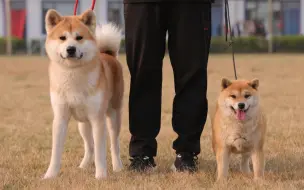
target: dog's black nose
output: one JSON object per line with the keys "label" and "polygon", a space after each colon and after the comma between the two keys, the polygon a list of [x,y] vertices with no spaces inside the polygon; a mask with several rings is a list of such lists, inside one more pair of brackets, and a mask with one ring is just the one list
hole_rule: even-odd
{"label": "dog's black nose", "polygon": [[76,47],[74,46],[68,46],[66,52],[67,50],[68,56],[74,56],[76,52]]}
{"label": "dog's black nose", "polygon": [[243,103],[238,103],[238,108],[242,110],[243,109],[245,108],[245,104]]}

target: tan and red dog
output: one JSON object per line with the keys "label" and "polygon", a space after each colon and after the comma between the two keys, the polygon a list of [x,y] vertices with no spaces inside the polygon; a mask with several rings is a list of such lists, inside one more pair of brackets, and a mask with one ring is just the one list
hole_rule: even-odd
{"label": "tan and red dog", "polygon": [[[71,115],[78,121],[79,130],[84,142],[84,156],[82,161],[78,167],[85,168],[94,161],[96,169],[95,176],[97,179],[107,177],[106,152],[106,134],[107,128],[109,133],[111,145],[111,151],[113,170],[118,172],[123,168],[120,156],[119,141],[119,136],[121,125],[121,114],[124,86],[122,68],[117,58],[118,51],[120,46],[121,38],[120,30],[113,25],[109,24],[102,26],[96,26],[96,18],[94,12],[89,10],[78,16],[62,16],[54,10],[49,10],[45,16],[47,36],[45,47],[47,54],[50,60],[49,68],[50,90],[51,103],[54,115],[53,124],[53,128],[52,153],[49,167],[43,179],[56,177],[60,170],[61,160],[67,128]],[[106,119],[108,119],[110,124],[106,129]]]}
{"label": "tan and red dog", "polygon": [[240,167],[241,171],[246,173],[250,173],[249,163],[250,157],[252,160],[255,180],[264,176],[264,153],[263,149],[266,130],[266,120],[261,109],[260,105],[258,89],[259,85],[259,79],[254,79],[250,81],[244,80],[239,80],[231,81],[224,78],[222,81],[222,91],[221,91],[218,99],[215,113],[212,124],[212,139],[213,149],[216,155],[217,167],[217,178],[218,180],[226,178],[228,175],[230,155],[233,153],[242,155]]}

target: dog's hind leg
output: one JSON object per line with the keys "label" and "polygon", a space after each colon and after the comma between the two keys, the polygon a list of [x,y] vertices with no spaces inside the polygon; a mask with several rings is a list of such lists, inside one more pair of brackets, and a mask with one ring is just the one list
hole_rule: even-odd
{"label": "dog's hind leg", "polygon": [[110,138],[111,150],[111,155],[112,161],[113,171],[117,172],[122,170],[123,167],[120,155],[119,135],[120,134],[121,124],[121,110],[120,108],[116,109],[112,109],[110,108],[107,113],[108,125],[107,125]]}
{"label": "dog's hind leg", "polygon": [[249,165],[250,157],[251,155],[247,153],[246,154],[242,154],[241,162],[240,164],[240,168],[241,172],[246,173],[246,174],[250,173],[250,169]]}
{"label": "dog's hind leg", "polygon": [[90,165],[89,164],[93,163],[93,159],[94,159],[93,155],[94,151],[94,144],[93,137],[92,128],[89,122],[85,123],[79,122],[78,125],[79,131],[84,143],[84,156],[79,166],[81,168],[86,168]]}

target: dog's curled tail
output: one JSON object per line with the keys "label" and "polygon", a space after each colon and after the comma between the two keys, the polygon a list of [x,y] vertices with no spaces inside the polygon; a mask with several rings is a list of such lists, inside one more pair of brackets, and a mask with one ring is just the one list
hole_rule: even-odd
{"label": "dog's curled tail", "polygon": [[112,23],[107,23],[109,24],[101,25],[97,25],[96,30],[96,34],[95,32],[98,47],[100,51],[100,53],[105,53],[116,57],[118,54],[120,47],[121,40],[122,36],[121,35],[121,31],[117,26]]}

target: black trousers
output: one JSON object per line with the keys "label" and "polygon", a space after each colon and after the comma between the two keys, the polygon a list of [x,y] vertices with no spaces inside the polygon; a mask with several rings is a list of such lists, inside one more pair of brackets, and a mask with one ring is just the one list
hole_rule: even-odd
{"label": "black trousers", "polygon": [[168,49],[171,62],[174,73],[175,91],[175,95],[173,104],[172,123],[174,131],[179,135],[173,143],[173,149],[175,149],[176,153],[189,152],[196,154],[200,154],[200,139],[206,120],[208,109],[208,104],[206,96],[207,86],[207,64],[208,60],[211,35],[211,3],[138,3],[136,4],[125,4],[125,28],[126,50],[127,62],[131,77],[129,103],[129,126],[131,137],[129,152],[131,157],[143,155],[148,156],[156,156],[157,150],[157,146],[156,137],[160,131],[161,117],[162,75],[162,69],[166,46],[166,34],[168,31]]}

